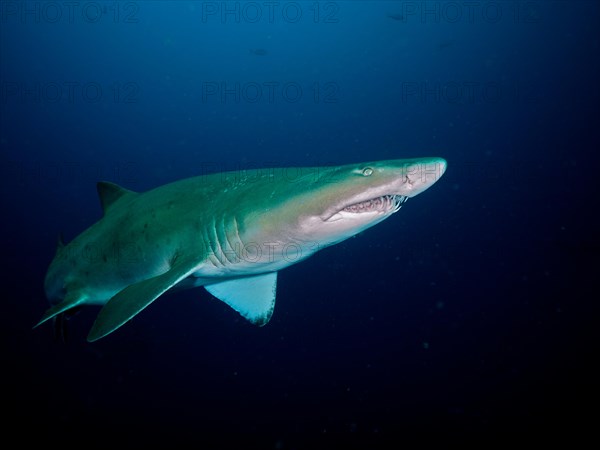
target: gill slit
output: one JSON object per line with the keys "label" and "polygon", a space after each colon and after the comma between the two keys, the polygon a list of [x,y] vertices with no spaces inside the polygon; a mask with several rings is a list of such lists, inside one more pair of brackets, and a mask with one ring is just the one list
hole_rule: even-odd
{"label": "gill slit", "polygon": [[212,227],[209,226],[205,228],[206,232],[203,234],[204,244],[207,249],[208,253],[208,258],[212,265],[217,268],[221,265],[219,261],[214,248],[213,241],[210,236]]}
{"label": "gill slit", "polygon": [[[226,246],[225,247],[229,246],[229,249],[232,254],[233,255],[237,255],[237,254],[234,247],[231,243],[229,239],[225,222],[225,217],[222,217],[221,225],[222,227],[222,233],[224,237],[224,242],[222,243]],[[232,261],[228,256],[228,252],[224,252],[225,259],[226,259],[229,264],[233,264],[235,263],[235,259]]]}
{"label": "gill slit", "polygon": [[211,222],[211,226],[213,247],[212,249],[215,255],[216,260],[217,260],[221,267],[225,267],[225,256],[219,239],[219,235],[217,227],[217,220],[215,219]]}
{"label": "gill slit", "polygon": [[244,246],[243,242],[239,233],[239,226],[236,218],[234,215],[233,219],[234,223],[235,236],[243,249]]}

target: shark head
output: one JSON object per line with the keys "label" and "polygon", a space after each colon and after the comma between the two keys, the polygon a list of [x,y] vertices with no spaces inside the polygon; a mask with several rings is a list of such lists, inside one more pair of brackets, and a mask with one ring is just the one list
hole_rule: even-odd
{"label": "shark head", "polygon": [[302,215],[299,222],[300,231],[324,244],[334,244],[379,223],[399,210],[408,199],[414,197],[432,186],[445,171],[446,161],[440,158],[422,158],[420,159],[383,161],[343,166],[326,173],[322,180],[324,184],[312,197],[306,212]]}
{"label": "shark head", "polygon": [[272,240],[274,236],[278,236],[277,242],[291,242],[322,247],[337,243],[354,235],[382,221],[398,211],[407,200],[421,193],[433,185],[444,174],[446,167],[446,160],[436,157],[380,161],[339,166],[304,169],[305,174],[298,177],[285,188],[277,189],[268,199],[270,206],[264,208],[254,224],[248,228],[255,231],[253,239],[260,241],[262,232]]}

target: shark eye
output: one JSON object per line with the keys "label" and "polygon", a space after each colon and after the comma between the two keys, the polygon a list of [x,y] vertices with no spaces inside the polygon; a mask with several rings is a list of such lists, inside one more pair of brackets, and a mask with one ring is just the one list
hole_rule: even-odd
{"label": "shark eye", "polygon": [[373,169],[369,167],[362,169],[362,174],[365,176],[369,176],[373,174]]}

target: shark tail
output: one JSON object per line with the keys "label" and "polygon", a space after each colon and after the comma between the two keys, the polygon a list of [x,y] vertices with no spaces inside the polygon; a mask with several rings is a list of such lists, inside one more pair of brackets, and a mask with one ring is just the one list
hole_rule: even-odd
{"label": "shark tail", "polygon": [[63,301],[47,309],[40,320],[33,328],[36,328],[44,323],[60,314],[73,309],[85,302],[86,298],[85,296],[78,292],[74,292],[66,295]]}

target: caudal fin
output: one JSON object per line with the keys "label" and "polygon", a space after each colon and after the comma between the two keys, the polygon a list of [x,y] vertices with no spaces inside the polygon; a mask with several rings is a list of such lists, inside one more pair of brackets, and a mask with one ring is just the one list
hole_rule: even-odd
{"label": "caudal fin", "polygon": [[53,306],[46,310],[46,311],[40,320],[33,328],[36,328],[50,319],[62,313],[78,306],[85,302],[86,297],[79,292],[75,292],[71,293],[68,293],[63,300],[63,301]]}

